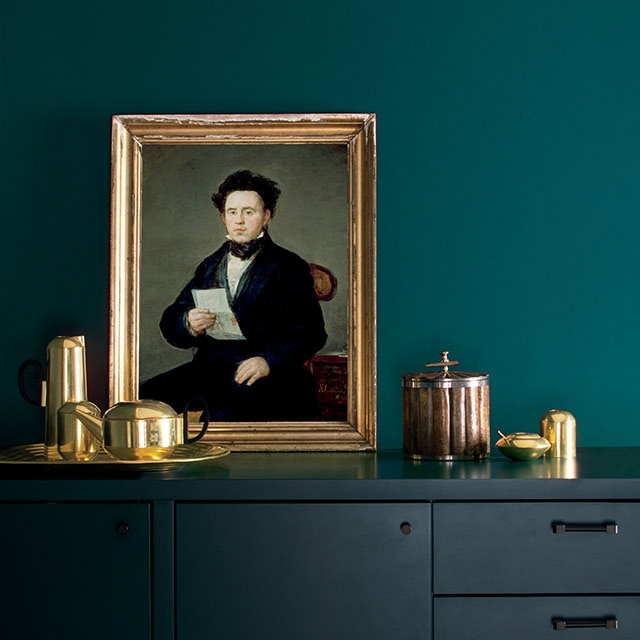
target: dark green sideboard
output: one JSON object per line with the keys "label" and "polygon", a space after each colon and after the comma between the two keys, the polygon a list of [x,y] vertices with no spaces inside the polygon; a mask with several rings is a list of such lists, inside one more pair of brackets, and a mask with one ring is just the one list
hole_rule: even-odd
{"label": "dark green sideboard", "polygon": [[0,464],[0,547],[4,556],[0,573],[0,630],[5,638],[105,638],[171,640],[278,638],[285,640],[346,639],[381,640],[574,639],[608,638],[622,640],[640,637],[640,448],[582,448],[576,460],[539,460],[529,463],[513,463],[498,455],[481,462],[412,462],[399,452],[274,454],[241,453],[168,472],[103,472],[93,468],[44,468]]}

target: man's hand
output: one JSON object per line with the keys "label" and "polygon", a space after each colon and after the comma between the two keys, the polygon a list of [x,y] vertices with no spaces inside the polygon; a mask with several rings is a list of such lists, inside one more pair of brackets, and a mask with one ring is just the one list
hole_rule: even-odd
{"label": "man's hand", "polygon": [[201,308],[193,308],[187,314],[187,323],[190,333],[196,336],[201,335],[215,324],[216,315],[207,309]]}
{"label": "man's hand", "polygon": [[242,384],[246,382],[247,386],[250,386],[259,379],[267,376],[270,372],[270,368],[266,360],[260,356],[256,356],[241,362],[236,371],[235,382],[239,384]]}

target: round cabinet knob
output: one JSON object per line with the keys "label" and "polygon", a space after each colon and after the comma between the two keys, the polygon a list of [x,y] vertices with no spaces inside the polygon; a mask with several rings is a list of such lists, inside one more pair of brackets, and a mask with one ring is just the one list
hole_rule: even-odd
{"label": "round cabinet knob", "polygon": [[116,530],[119,535],[124,536],[128,535],[130,532],[130,526],[128,522],[124,521],[121,521],[116,524]]}
{"label": "round cabinet knob", "polygon": [[403,535],[409,535],[412,531],[412,525],[408,522],[404,522],[400,525],[400,529]]}

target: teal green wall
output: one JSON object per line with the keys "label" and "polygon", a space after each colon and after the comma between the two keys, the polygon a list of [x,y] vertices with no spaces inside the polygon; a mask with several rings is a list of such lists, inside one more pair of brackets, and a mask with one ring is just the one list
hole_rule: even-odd
{"label": "teal green wall", "polygon": [[42,440],[40,410],[23,404],[14,379],[21,360],[41,356],[53,335],[81,333],[87,335],[92,400],[105,406],[107,366],[110,118],[113,113],[374,112],[378,115],[378,402],[380,447],[402,446],[400,375],[418,370],[447,348],[465,371],[490,372],[493,430],[536,430],[539,416],[552,406],[571,410],[577,418],[581,445],[640,445],[637,411],[638,363],[640,359],[637,239],[640,232],[640,4],[635,0],[433,0],[286,2],[112,1],[108,2],[5,0],[0,9],[2,175],[0,253],[4,284],[0,371],[4,393],[0,445]]}

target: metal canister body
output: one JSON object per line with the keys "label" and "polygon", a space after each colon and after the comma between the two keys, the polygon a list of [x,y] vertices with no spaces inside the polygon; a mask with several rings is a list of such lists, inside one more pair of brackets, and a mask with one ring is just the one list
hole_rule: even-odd
{"label": "metal canister body", "polygon": [[403,395],[403,449],[406,456],[416,459],[448,460],[480,459],[488,456],[490,449],[490,411],[489,374],[480,373],[448,372],[449,361],[443,359],[444,370],[436,373],[427,372],[402,375]]}
{"label": "metal canister body", "polygon": [[575,417],[567,410],[552,409],[544,414],[540,419],[540,434],[546,438],[552,445],[545,455],[545,457],[556,458],[576,458],[577,425]]}
{"label": "metal canister body", "polygon": [[84,401],[87,397],[85,337],[81,336],[61,336],[54,338],[47,346],[47,363],[46,388],[43,392],[43,404],[46,408],[45,427],[45,450],[47,459],[61,459],[58,450],[58,436],[57,431],[58,409],[67,401]]}

